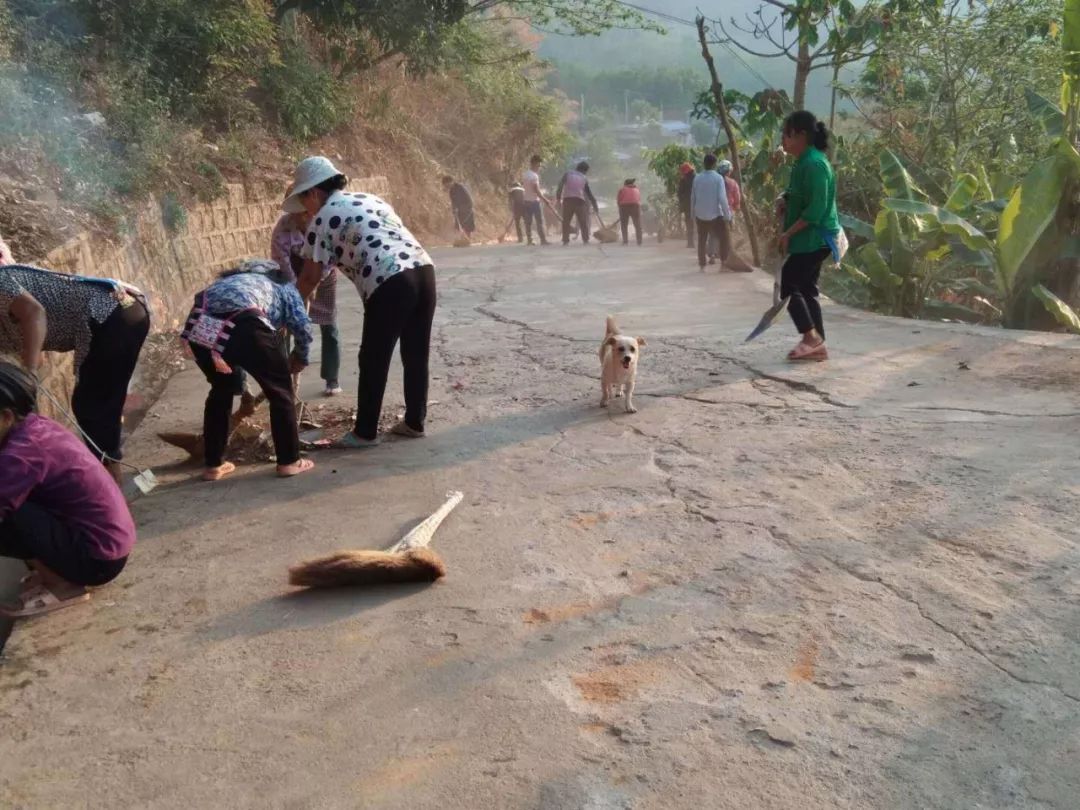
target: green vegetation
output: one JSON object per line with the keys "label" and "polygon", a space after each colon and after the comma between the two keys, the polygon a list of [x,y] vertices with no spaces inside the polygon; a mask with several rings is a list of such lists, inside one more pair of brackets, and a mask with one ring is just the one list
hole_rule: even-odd
{"label": "green vegetation", "polygon": [[[856,82],[836,89],[852,102],[854,114],[841,116],[831,155],[841,181],[839,203],[853,246],[840,272],[827,274],[823,282],[830,295],[854,304],[901,316],[939,318],[1026,328],[1080,327],[1074,307],[1080,299],[1080,217],[1074,204],[1080,187],[1080,154],[1076,151],[1080,100],[1080,0],[936,0],[836,6],[823,0],[797,0],[781,11],[769,28],[767,18],[743,32],[758,40],[773,35],[793,57],[796,93],[807,71],[797,54],[808,54],[833,71],[857,51],[864,57]],[[768,231],[772,201],[786,186],[789,161],[778,150],[778,132],[783,116],[798,106],[783,91],[766,91],[750,97],[729,88],[724,101],[734,118],[747,202]],[[651,166],[670,186],[680,155],[658,153]],[[711,93],[702,92],[694,104],[694,118],[711,122],[718,116]],[[733,148],[721,134],[720,151]]]}
{"label": "green vegetation", "polygon": [[[211,198],[221,192],[225,178],[259,169],[279,177],[282,157],[299,152],[316,139],[353,124],[381,142],[404,136],[414,155],[435,148],[430,158],[495,181],[535,150],[553,156],[569,149],[562,108],[543,88],[543,73],[520,17],[573,34],[591,34],[612,26],[642,24],[636,13],[611,0],[123,0],[0,0],[0,159],[30,182],[57,188],[62,199],[101,216],[114,217],[129,200],[172,192],[175,196],[162,205],[171,212],[187,198]],[[419,110],[397,111],[390,95],[397,88],[423,96],[435,80],[456,105],[446,130],[467,118],[474,134],[463,149],[438,149],[439,132],[422,131],[423,145],[416,144]]]}

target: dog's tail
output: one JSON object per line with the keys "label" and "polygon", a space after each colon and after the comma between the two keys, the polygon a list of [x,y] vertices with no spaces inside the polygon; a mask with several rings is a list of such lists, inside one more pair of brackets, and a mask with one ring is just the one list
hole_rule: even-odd
{"label": "dog's tail", "polygon": [[400,553],[361,550],[343,551],[324,557],[304,562],[290,568],[288,582],[292,585],[311,588],[326,588],[412,582],[433,582],[445,575],[445,567],[440,557],[429,549],[421,548]]}
{"label": "dog's tail", "polygon": [[619,328],[615,320],[614,316],[608,315],[606,321],[606,331],[605,338],[619,334]]}

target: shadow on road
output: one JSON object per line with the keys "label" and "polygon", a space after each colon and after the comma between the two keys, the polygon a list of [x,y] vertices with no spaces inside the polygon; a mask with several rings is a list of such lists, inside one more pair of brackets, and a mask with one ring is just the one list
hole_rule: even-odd
{"label": "shadow on road", "polygon": [[367,588],[342,588],[323,590],[302,590],[273,597],[247,605],[233,612],[215,618],[212,623],[195,634],[199,640],[218,642],[240,637],[255,637],[284,630],[299,630],[328,625],[389,603],[414,596],[432,587],[432,583],[390,585]]}

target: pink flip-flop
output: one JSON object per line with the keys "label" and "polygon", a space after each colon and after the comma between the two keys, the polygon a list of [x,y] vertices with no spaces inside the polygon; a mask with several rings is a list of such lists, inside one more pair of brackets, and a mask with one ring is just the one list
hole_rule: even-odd
{"label": "pink flip-flop", "polygon": [[293,477],[313,469],[315,465],[314,461],[302,458],[293,464],[289,465],[279,465],[277,468],[277,477],[282,478]]}
{"label": "pink flip-flop", "polygon": [[202,480],[209,482],[219,481],[231,475],[236,469],[235,464],[227,461],[218,467],[206,468],[201,476]]}
{"label": "pink flip-flop", "polygon": [[90,594],[84,589],[80,592],[62,599],[43,586],[39,586],[25,591],[20,595],[18,604],[13,606],[9,605],[0,606],[0,614],[12,618],[26,618],[47,613],[90,600]]}
{"label": "pink flip-flop", "polygon": [[823,361],[828,359],[828,354],[824,339],[815,345],[809,345],[804,342],[800,342],[788,355],[788,360],[793,362],[804,361]]}

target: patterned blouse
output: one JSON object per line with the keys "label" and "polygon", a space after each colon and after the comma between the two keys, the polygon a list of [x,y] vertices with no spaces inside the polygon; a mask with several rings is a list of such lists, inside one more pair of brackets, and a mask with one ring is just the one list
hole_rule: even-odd
{"label": "patterned blouse", "polygon": [[370,303],[378,289],[387,279],[405,270],[435,264],[388,203],[373,195],[338,191],[332,194],[317,215],[308,232],[302,255],[327,267],[336,266],[353,282],[366,306]]}
{"label": "patterned blouse", "polygon": [[[291,280],[295,281],[291,260],[292,256],[301,256],[307,229],[295,227],[293,214],[286,214],[280,218],[273,231],[271,238],[271,257]],[[335,267],[324,267],[322,277],[318,288],[310,304],[309,312],[312,322],[317,325],[332,325],[336,323],[336,301],[338,274]]]}
{"label": "patterned blouse", "polygon": [[[310,347],[313,338],[310,320],[302,299],[294,284],[278,284],[259,272],[242,272],[220,278],[205,290],[206,309],[209,314],[219,317],[227,316],[248,309],[259,309],[262,314],[261,320],[274,330],[284,327],[292,334],[295,340],[294,352],[303,364],[308,364]],[[201,303],[203,296],[202,292],[196,298],[196,303]]]}
{"label": "patterned blouse", "polygon": [[29,293],[44,308],[47,322],[47,331],[43,351],[64,352],[73,351],[75,369],[80,368],[89,351],[92,338],[91,323],[102,324],[120,305],[129,306],[136,300],[146,303],[136,289],[109,279],[86,277],[55,272],[27,265],[14,264],[0,267],[0,351],[17,353],[22,347],[22,331],[10,313],[12,302],[23,293]]}

